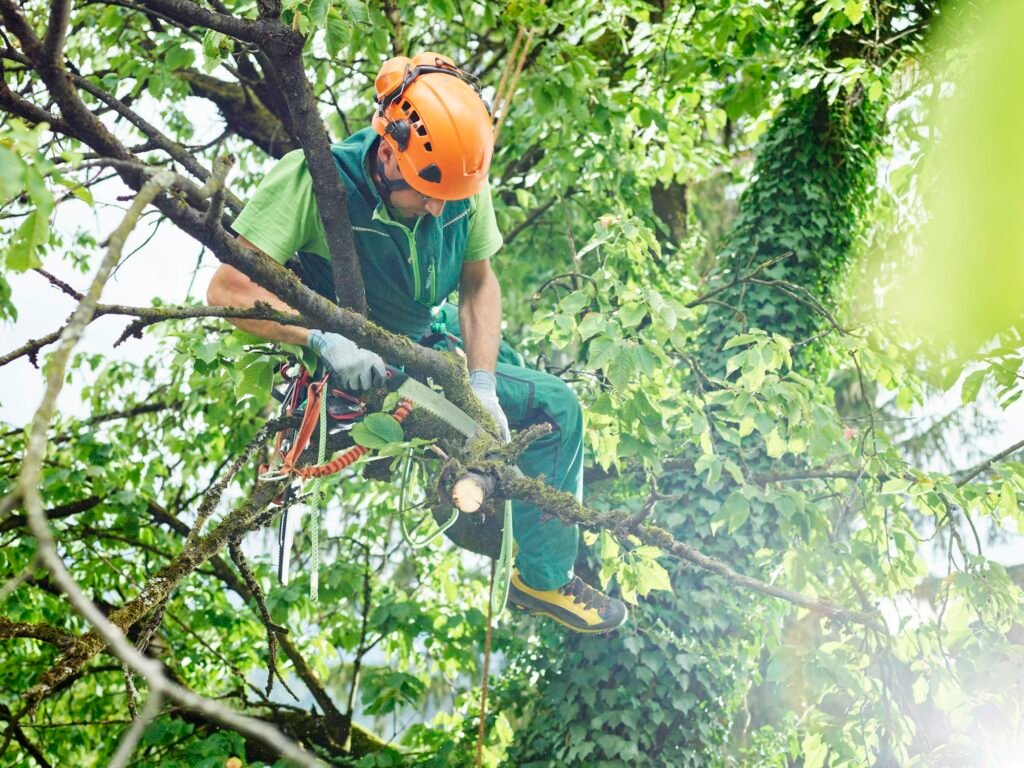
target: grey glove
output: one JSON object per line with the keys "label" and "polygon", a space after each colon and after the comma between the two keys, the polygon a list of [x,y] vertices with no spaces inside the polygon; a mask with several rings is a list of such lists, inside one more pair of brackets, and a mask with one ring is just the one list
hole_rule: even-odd
{"label": "grey glove", "polygon": [[486,410],[498,424],[501,438],[507,443],[510,439],[510,432],[507,418],[499,403],[496,392],[496,378],[494,374],[482,369],[477,369],[470,372],[470,380],[471,388]]}
{"label": "grey glove", "polygon": [[336,375],[342,388],[351,391],[361,391],[381,386],[386,382],[386,366],[384,360],[374,352],[363,349],[347,338],[339,334],[330,332],[325,333],[318,330],[310,330],[307,345],[317,353]]}

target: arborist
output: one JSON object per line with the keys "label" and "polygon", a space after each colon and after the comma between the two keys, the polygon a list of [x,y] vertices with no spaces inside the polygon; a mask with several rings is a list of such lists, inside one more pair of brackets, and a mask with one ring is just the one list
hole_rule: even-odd
{"label": "arborist", "polygon": [[[330,149],[347,194],[348,209],[365,286],[369,319],[390,331],[420,340],[439,316],[464,346],[472,389],[508,440],[509,430],[547,421],[554,429],[529,445],[517,464],[527,476],[542,475],[553,488],[582,496],[583,414],[574,393],[559,378],[521,365],[509,355],[501,355],[501,290],[490,263],[504,242],[497,228],[487,177],[494,146],[491,118],[472,77],[439,53],[422,53],[413,58],[397,57],[385,62],[375,81],[377,107],[371,125]],[[518,549],[509,590],[510,604],[531,613],[548,616],[575,631],[601,633],[618,627],[628,618],[625,604],[584,583],[573,571],[580,532],[527,503],[513,503],[514,536]],[[295,259],[308,286],[335,301],[329,251],[302,150],[286,154],[265,177],[233,225],[241,243],[284,264]],[[385,361],[340,334],[261,321],[237,320],[236,325],[265,339],[307,346],[315,351],[345,389],[362,390],[384,383]],[[206,298],[214,306],[251,307],[259,300],[282,310],[289,309],[281,300],[226,263],[213,276]],[[457,289],[458,312],[444,302]]]}

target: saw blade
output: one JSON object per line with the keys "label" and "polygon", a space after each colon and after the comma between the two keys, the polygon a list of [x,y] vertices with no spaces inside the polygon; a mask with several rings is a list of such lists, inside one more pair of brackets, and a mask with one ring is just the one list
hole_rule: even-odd
{"label": "saw blade", "polygon": [[403,374],[403,378],[395,391],[401,396],[410,400],[417,407],[422,408],[438,418],[444,421],[467,438],[473,437],[482,429],[480,424],[442,395],[423,384]]}

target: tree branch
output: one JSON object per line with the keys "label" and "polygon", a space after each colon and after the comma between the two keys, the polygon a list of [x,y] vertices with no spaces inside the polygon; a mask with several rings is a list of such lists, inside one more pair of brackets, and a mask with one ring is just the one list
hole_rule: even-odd
{"label": "tree branch", "polygon": [[279,44],[284,32],[291,32],[275,21],[269,20],[246,20],[227,14],[211,11],[191,0],[142,0],[142,5],[160,12],[188,26],[197,26],[217,31],[242,41],[264,45],[275,42]]}
{"label": "tree branch", "polygon": [[42,48],[42,57],[47,66],[62,67],[62,56],[70,15],[71,5],[70,0],[52,0],[51,5],[48,25]]}
{"label": "tree branch", "polygon": [[40,640],[51,644],[63,649],[68,647],[74,641],[74,636],[65,630],[49,624],[41,623],[15,622],[0,615],[0,640],[16,638],[30,638]]}
{"label": "tree branch", "polygon": [[1019,451],[1024,450],[1024,439],[1014,444],[990,458],[984,461],[966,472],[962,477],[957,480],[956,487],[962,487],[979,475],[987,471],[990,467],[1008,457]]}
{"label": "tree branch", "polygon": [[[272,728],[229,710],[173,683],[164,676],[160,663],[143,655],[127,641],[123,631],[168,596],[175,585],[225,543],[229,526],[227,521],[209,536],[197,543],[193,551],[185,550],[151,580],[135,600],[112,613],[109,620],[84,593],[64,565],[43,510],[39,482],[47,445],[47,434],[70,357],[88,324],[106,282],[119,259],[125,240],[145,207],[165,189],[177,183],[178,176],[163,171],[144,184],[123,220],[108,240],[108,250],[91,285],[64,332],[62,342],[51,361],[42,402],[31,424],[23,463],[14,488],[0,506],[7,507],[12,499],[22,501],[27,511],[31,529],[38,543],[38,557],[78,612],[92,624],[94,629],[77,639],[56,664],[25,696],[29,711],[58,685],[81,669],[84,663],[105,647],[146,678],[151,695],[161,692],[181,704],[200,710],[237,731],[260,739],[289,759],[303,766],[316,766],[320,763]],[[244,519],[251,510],[251,503],[236,511],[236,516]],[[275,487],[262,484],[256,491],[274,495]],[[0,0],[0,10],[8,17],[10,0]]]}
{"label": "tree branch", "polygon": [[603,528],[622,536],[634,536],[644,544],[657,547],[690,564],[723,577],[733,585],[777,598],[838,621],[851,622],[870,627],[882,633],[886,633],[877,616],[847,609],[828,600],[811,597],[738,573],[722,561],[704,554],[692,546],[679,542],[667,530],[648,523],[637,525],[631,523],[630,515],[619,513],[599,513],[588,509],[571,494],[554,490],[540,479],[526,477],[508,467],[496,467],[499,480],[499,492],[506,497],[528,502],[536,505],[567,523],[577,523],[588,527]]}

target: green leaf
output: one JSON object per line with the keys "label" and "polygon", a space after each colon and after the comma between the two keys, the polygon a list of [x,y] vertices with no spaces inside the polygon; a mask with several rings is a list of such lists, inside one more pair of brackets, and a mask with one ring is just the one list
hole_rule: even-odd
{"label": "green leaf", "polygon": [[341,52],[349,42],[351,35],[349,24],[345,22],[342,18],[335,13],[331,13],[328,17],[326,23],[326,45],[329,56],[333,59],[338,57]]}
{"label": "green leaf", "polygon": [[576,291],[564,297],[559,303],[559,307],[562,312],[571,315],[575,315],[590,304],[590,296],[584,291]]}
{"label": "green leaf", "polygon": [[880,491],[881,494],[896,494],[904,492],[911,486],[912,482],[911,480],[900,478],[893,478],[884,482]]}
{"label": "green leaf", "polygon": [[961,402],[966,405],[975,401],[988,373],[988,369],[983,369],[985,368],[971,372],[963,381],[961,392]]}
{"label": "green leaf", "polygon": [[249,364],[243,369],[241,378],[236,386],[236,395],[239,401],[252,397],[259,401],[265,400],[269,394],[273,385],[274,369],[274,362],[264,359]]}
{"label": "green leaf", "polygon": [[604,318],[600,313],[594,312],[588,312],[582,319],[579,324],[577,329],[583,341],[585,341],[596,335],[604,330],[606,326],[606,322]]}
{"label": "green leaf", "polygon": [[389,414],[379,413],[374,413],[368,415],[352,429],[351,436],[357,444],[373,449],[382,448],[390,444],[402,442],[404,438],[402,427],[396,419]]}
{"label": "green leaf", "polygon": [[740,334],[731,338],[723,345],[722,349],[727,350],[739,346],[748,345],[755,342],[757,340],[757,336],[750,334]]}
{"label": "green leaf", "polygon": [[648,311],[646,306],[637,302],[629,302],[618,309],[617,318],[624,328],[635,328],[646,316]]}
{"label": "green leaf", "polygon": [[878,80],[873,80],[867,89],[867,95],[870,102],[875,103],[884,95],[884,88],[882,82]]}
{"label": "green leaf", "polygon": [[38,210],[31,211],[16,231],[7,254],[6,263],[9,268],[15,271],[25,271],[41,266],[41,262],[37,248],[48,240],[49,230],[49,219]]}
{"label": "green leaf", "polygon": [[784,455],[786,448],[786,442],[781,436],[777,428],[770,431],[765,437],[766,450],[769,457],[774,458],[779,458]]}
{"label": "green leaf", "polygon": [[714,454],[714,444],[710,427],[709,427],[700,432],[699,442],[704,455],[710,455]]}
{"label": "green leaf", "polygon": [[195,357],[207,363],[212,363],[218,356],[221,346],[220,341],[216,341],[198,345],[194,349]]}
{"label": "green leaf", "polygon": [[370,15],[367,3],[363,0],[345,0],[344,4],[350,19],[355,23],[361,25],[368,25],[370,21]]}
{"label": "green leaf", "polygon": [[332,5],[331,0],[311,0],[308,9],[308,16],[315,28],[322,28],[325,24]]}
{"label": "green leaf", "polygon": [[619,556],[620,550],[620,546],[616,538],[606,531],[601,531],[598,538],[599,544],[599,557],[603,560],[614,560]]}
{"label": "green leaf", "polygon": [[641,561],[636,565],[637,571],[637,592],[641,595],[646,595],[652,591],[672,591],[670,578],[666,569],[654,559]]}
{"label": "green leaf", "polygon": [[22,161],[15,152],[0,144],[0,205],[5,205],[9,200],[20,192],[22,188],[22,178],[24,166]]}
{"label": "green leaf", "polygon": [[731,459],[725,459],[723,463],[723,467],[730,475],[735,483],[739,484],[743,484],[745,481],[741,468]]}
{"label": "green leaf", "polygon": [[164,55],[164,65],[171,71],[187,68],[192,66],[195,60],[195,54],[190,50],[179,45],[173,45]]}
{"label": "green leaf", "polygon": [[94,204],[94,199],[90,189],[77,182],[72,181],[58,176],[54,176],[53,180],[65,187],[78,199],[91,206]]}
{"label": "green leaf", "polygon": [[607,369],[608,378],[616,389],[623,390],[633,381],[636,372],[635,349],[631,346],[626,346],[621,348],[612,360]]}
{"label": "green leaf", "polygon": [[863,18],[865,9],[865,5],[864,0],[846,0],[844,11],[845,14],[853,25],[859,24]]}

